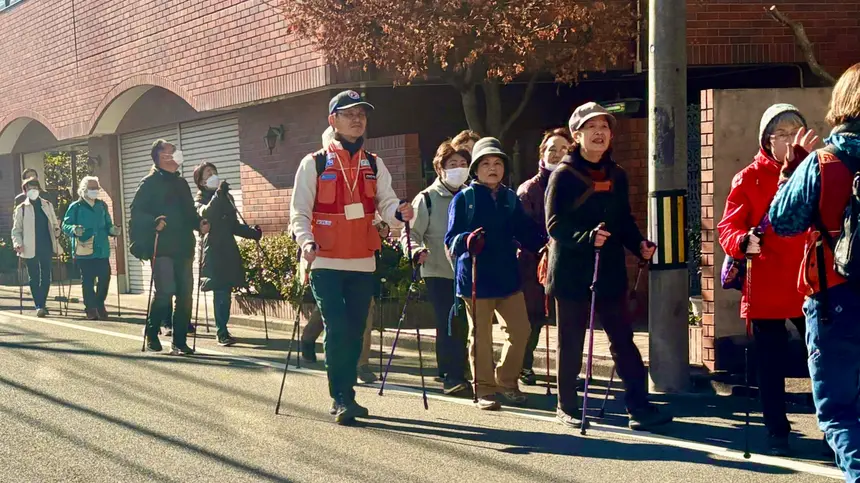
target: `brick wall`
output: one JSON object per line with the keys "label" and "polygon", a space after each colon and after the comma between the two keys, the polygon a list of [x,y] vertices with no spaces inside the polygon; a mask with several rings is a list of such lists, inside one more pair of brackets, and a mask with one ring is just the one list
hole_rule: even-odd
{"label": "brick wall", "polygon": [[739,0],[689,0],[687,4],[688,63],[692,65],[725,64],[785,63],[804,62],[790,29],[773,20],[764,10],[774,4],[784,13],[794,20],[802,23],[810,40],[813,44],[819,62],[834,76],[860,60],[860,52],[857,48],[860,37],[860,0],[837,0],[826,2],[807,1]]}
{"label": "brick wall", "polygon": [[328,71],[318,53],[312,52],[306,42],[287,37],[282,16],[264,0],[202,0],[195,2],[170,0],[157,3],[123,0],[41,0],[25,2],[0,14],[0,85],[4,86],[0,100],[0,131],[15,118],[25,116],[40,120],[59,140],[83,136],[90,133],[101,113],[116,96],[134,85],[147,84],[158,85],[176,93],[199,111],[252,102],[324,86]]}
{"label": "brick wall", "polygon": [[[0,157],[0,199],[6,207],[11,208],[13,203],[14,197],[21,192],[21,180],[19,156],[15,155],[5,155]],[[5,209],[1,212],[6,216],[0,216],[0,235],[5,238],[10,236],[12,225],[12,209]]]}
{"label": "brick wall", "polygon": [[701,261],[703,310],[702,321],[702,354],[703,364],[710,370],[715,370],[715,328],[714,305],[715,276],[714,257],[715,244],[714,231],[716,223],[714,217],[714,167],[713,163],[714,129],[714,109],[713,90],[701,91],[701,205],[702,215],[701,230],[702,236]]}

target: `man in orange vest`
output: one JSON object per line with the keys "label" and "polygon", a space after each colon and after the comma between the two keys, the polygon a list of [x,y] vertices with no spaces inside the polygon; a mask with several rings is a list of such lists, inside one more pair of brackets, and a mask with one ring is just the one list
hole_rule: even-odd
{"label": "man in orange vest", "polygon": [[[860,208],[860,62],[847,70],[834,87],[826,120],[833,128],[824,149],[813,152],[801,163],[798,155],[784,163],[782,177],[788,179],[772,201],[769,214],[776,235],[785,236],[807,233],[806,256],[800,269],[798,284],[801,293],[807,296],[804,306],[809,367],[818,423],[835,455],[835,461],[849,482],[860,482],[860,376],[860,282],[856,268],[860,262],[852,244],[860,237],[857,220]],[[796,136],[793,147],[803,146],[805,133],[802,128]]]}
{"label": "man in orange vest", "polygon": [[348,89],[330,100],[328,121],[335,134],[334,138],[323,150],[310,154],[303,159],[296,174],[290,206],[290,224],[305,261],[313,264],[310,280],[311,287],[326,326],[325,351],[330,394],[333,400],[331,411],[339,425],[368,415],[368,410],[356,403],[354,389],[366,320],[374,288],[375,252],[381,248],[381,240],[373,223],[376,212],[389,225],[399,226],[413,218],[413,209],[409,203],[398,198],[391,185],[391,176],[381,159],[363,149],[368,114],[374,108],[356,92]]}

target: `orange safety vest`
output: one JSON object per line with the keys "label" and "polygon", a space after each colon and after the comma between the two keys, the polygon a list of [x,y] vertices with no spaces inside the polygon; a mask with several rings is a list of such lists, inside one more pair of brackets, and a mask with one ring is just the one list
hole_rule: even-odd
{"label": "orange safety vest", "polygon": [[[381,246],[381,240],[373,224],[376,202],[377,180],[363,148],[350,158],[349,152],[332,143],[326,150],[325,170],[318,176],[316,197],[313,211],[312,232],[321,257],[340,259],[358,259],[371,257]],[[346,217],[346,206],[360,202],[364,216],[349,221]]]}
{"label": "orange safety vest", "polygon": [[[828,151],[818,150],[817,154],[820,171],[820,191],[818,207],[818,215],[824,228],[828,231],[834,239],[838,237],[842,230],[844,213],[852,195],[853,175],[840,159]],[[798,282],[799,291],[807,296],[811,296],[821,291],[819,280],[818,257],[816,253],[816,245],[821,236],[818,227],[814,226],[808,230],[805,248],[805,254]],[[835,270],[833,252],[826,240],[823,246],[827,285],[830,288],[846,282],[844,278],[838,275]]]}

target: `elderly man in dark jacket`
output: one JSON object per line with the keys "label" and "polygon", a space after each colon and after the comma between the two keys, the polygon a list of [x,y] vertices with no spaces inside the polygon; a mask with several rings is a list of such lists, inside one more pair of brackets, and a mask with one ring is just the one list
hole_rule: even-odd
{"label": "elderly man in dark jacket", "polygon": [[162,347],[158,338],[159,326],[164,319],[174,298],[172,355],[191,355],[195,352],[187,346],[187,333],[191,314],[193,286],[193,263],[195,242],[194,231],[198,229],[202,235],[208,233],[210,225],[197,214],[189,185],[178,171],[183,159],[181,152],[173,145],[163,140],[157,140],[153,145],[151,153],[154,165],[150,173],[142,179],[130,207],[129,233],[131,242],[130,251],[136,258],[152,261],[152,272],[155,290],[146,327],[146,348],[154,352],[160,352]]}
{"label": "elderly man in dark jacket", "polygon": [[231,346],[236,342],[227,329],[232,300],[232,289],[247,285],[243,261],[235,237],[258,240],[262,237],[262,231],[259,226],[251,227],[239,221],[233,197],[229,192],[229,185],[226,180],[220,180],[216,167],[212,163],[202,162],[194,171],[193,178],[198,191],[195,201],[198,214],[210,224],[210,232],[201,240],[202,248],[200,282],[202,291],[213,291],[213,298],[217,343],[222,346]]}

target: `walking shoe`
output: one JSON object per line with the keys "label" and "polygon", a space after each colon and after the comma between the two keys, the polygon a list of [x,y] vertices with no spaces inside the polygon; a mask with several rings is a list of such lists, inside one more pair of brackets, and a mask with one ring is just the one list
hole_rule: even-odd
{"label": "walking shoe", "polygon": [[487,395],[479,398],[477,404],[476,402],[476,407],[481,410],[491,411],[495,411],[501,409],[501,404],[497,400],[496,395]]}
{"label": "walking shoe", "polygon": [[[563,411],[563,410],[558,407],[556,415],[557,420],[563,425],[575,429],[581,429],[583,425],[581,420],[579,417],[573,416]],[[586,429],[591,425],[586,421]]]}
{"label": "walking shoe", "polygon": [[237,341],[232,336],[229,332],[222,335],[217,335],[217,343],[219,346],[228,347],[234,345]]}
{"label": "walking shoe", "polygon": [[195,351],[186,345],[182,346],[178,346],[172,345],[172,349],[169,355],[176,356],[187,356],[194,355]]}
{"label": "walking shoe", "polygon": [[363,365],[359,367],[357,376],[360,382],[366,384],[371,384],[377,381],[378,377],[371,371],[368,365]]}
{"label": "walking shoe", "polygon": [[788,436],[780,436],[768,435],[768,454],[772,456],[778,456],[782,457],[790,455],[791,451],[789,443]]}
{"label": "walking shoe", "polygon": [[522,383],[528,386],[532,386],[536,385],[537,381],[535,372],[531,369],[524,368],[521,372],[519,378]]}
{"label": "walking shoe", "polygon": [[338,407],[335,417],[335,422],[340,425],[346,425],[352,423],[357,418],[364,418],[369,416],[369,411],[355,402],[353,402]]}
{"label": "walking shoe", "polygon": [[505,389],[502,394],[511,404],[516,405],[522,405],[526,403],[528,398],[527,398],[526,394],[521,391],[517,388],[510,389]]}
{"label": "walking shoe", "polygon": [[446,395],[451,395],[465,391],[471,387],[470,383],[462,379],[457,380],[446,378],[443,382],[443,393]]}
{"label": "walking shoe", "polygon": [[337,401],[333,400],[331,406],[329,410],[329,414],[333,416],[336,415],[340,407],[340,406]]}
{"label": "walking shoe", "polygon": [[172,328],[168,327],[161,327],[160,331],[160,335],[162,335],[166,337],[168,337],[172,336],[173,332]]}
{"label": "walking shoe", "polygon": [[96,309],[87,308],[85,311],[87,321],[88,320],[97,320],[100,318]]}
{"label": "walking shoe", "polygon": [[157,332],[148,335],[146,339],[146,350],[153,352],[161,352],[163,349],[158,336]]}
{"label": "walking shoe", "polygon": [[306,342],[302,341],[301,344],[301,356],[304,361],[312,363],[317,363],[317,357],[315,351],[315,342]]}
{"label": "walking shoe", "polygon": [[43,308],[39,308],[38,310],[37,308],[36,315],[37,317],[42,318],[46,317],[48,314],[48,313],[47,309]]}
{"label": "walking shoe", "polygon": [[435,382],[444,382],[447,376],[445,373],[439,373],[434,379]]}
{"label": "walking shoe", "polygon": [[102,320],[107,320],[109,317],[108,312],[107,312],[105,307],[103,306],[98,308],[97,309],[97,314],[99,319]]}
{"label": "walking shoe", "polygon": [[657,407],[649,403],[644,406],[629,413],[629,421],[628,425],[630,429],[638,431],[648,431],[652,429],[672,422],[673,417],[666,413],[661,413]]}

